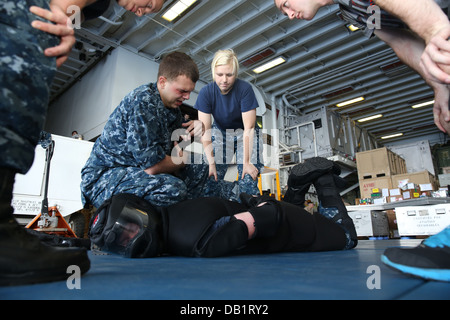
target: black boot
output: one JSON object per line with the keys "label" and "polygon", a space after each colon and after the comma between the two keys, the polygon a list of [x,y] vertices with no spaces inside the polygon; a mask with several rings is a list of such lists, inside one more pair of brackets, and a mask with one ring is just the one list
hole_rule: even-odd
{"label": "black boot", "polygon": [[319,213],[324,216],[330,219],[341,226],[346,231],[347,241],[346,249],[351,249],[357,245],[357,236],[353,220],[349,217],[345,206],[339,193],[339,189],[344,185],[343,179],[336,175],[330,174],[329,173],[320,176],[313,182],[317,193],[320,205],[319,206]]}
{"label": "black boot", "polygon": [[16,285],[36,283],[67,279],[72,274],[67,272],[68,266],[78,266],[81,274],[86,272],[90,268],[90,263],[85,249],[73,248],[62,248],[52,247],[42,244],[38,238],[26,232],[24,228],[17,223],[13,216],[13,209],[11,206],[12,195],[15,173],[13,170],[6,168],[0,168],[0,285]]}
{"label": "black boot", "polygon": [[320,176],[326,173],[330,173],[338,175],[341,173],[340,167],[332,161],[325,158],[319,157],[315,157],[307,159],[302,163],[298,164],[292,168],[288,180],[288,187],[300,188],[306,184],[310,184],[316,179]]}
{"label": "black boot", "polygon": [[289,186],[284,196],[283,201],[296,205],[302,208],[304,208],[305,198],[305,196],[308,191],[310,187],[311,183],[307,183],[305,184],[297,187]]}
{"label": "black boot", "polygon": [[293,167],[288,178],[288,189],[283,199],[284,201],[304,208],[305,196],[309,189],[312,182],[320,176],[327,173],[333,173],[339,176],[340,172],[340,167],[333,162],[325,158],[319,157],[315,157],[304,160],[306,161]]}

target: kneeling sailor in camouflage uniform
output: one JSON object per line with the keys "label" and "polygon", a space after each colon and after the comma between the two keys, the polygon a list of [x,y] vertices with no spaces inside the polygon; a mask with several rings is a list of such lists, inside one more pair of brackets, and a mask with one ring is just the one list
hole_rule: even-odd
{"label": "kneeling sailor in camouflage uniform", "polygon": [[182,115],[179,108],[183,102],[188,99],[199,77],[198,68],[194,61],[184,53],[174,52],[165,57],[160,63],[157,82],[140,86],[128,94],[110,116],[101,135],[96,141],[89,159],[82,171],[82,180],[81,189],[86,203],[90,203],[97,207],[117,193],[129,193],[143,198],[155,206],[164,207],[186,199],[192,199],[204,196],[216,196],[222,198],[237,200],[238,191],[235,183],[208,179],[208,165],[201,159],[195,163],[186,165],[186,152],[180,151],[181,155],[176,151],[179,146],[177,142],[180,134],[176,134],[182,127],[182,132],[187,132],[191,135],[202,135],[202,126],[200,121],[191,121],[182,125]]}

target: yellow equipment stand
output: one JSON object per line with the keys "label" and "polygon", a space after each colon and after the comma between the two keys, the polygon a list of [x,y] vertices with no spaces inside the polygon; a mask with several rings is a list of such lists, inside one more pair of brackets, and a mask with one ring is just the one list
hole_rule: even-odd
{"label": "yellow equipment stand", "polygon": [[281,192],[279,176],[279,171],[276,169],[268,167],[264,167],[263,172],[259,175],[258,180],[258,187],[260,191],[261,196],[262,194],[262,181],[261,179],[262,175],[274,175],[274,177],[276,185],[276,194],[275,198],[280,201],[281,199]]}

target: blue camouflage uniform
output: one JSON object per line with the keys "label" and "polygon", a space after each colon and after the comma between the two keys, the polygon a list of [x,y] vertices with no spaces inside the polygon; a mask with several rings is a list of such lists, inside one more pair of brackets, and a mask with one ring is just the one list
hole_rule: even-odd
{"label": "blue camouflage uniform", "polygon": [[[244,158],[243,137],[244,131],[243,129],[229,130],[224,130],[218,127],[216,123],[214,122],[211,129],[212,137],[212,143],[214,150],[218,180],[223,180],[229,167],[229,164],[233,164],[233,156],[236,156],[235,161],[237,165],[238,173],[238,183],[240,192],[252,195],[259,195],[260,193],[258,186],[258,179],[254,180],[248,173],[242,178]],[[254,137],[254,141],[252,147],[250,162],[257,168],[260,173],[264,167],[262,160],[263,160],[262,152],[263,144],[262,137],[258,126],[255,126]]]}
{"label": "blue camouflage uniform", "polygon": [[48,9],[48,0],[20,0],[8,1],[0,0],[0,136],[0,167],[7,167],[23,174],[27,172],[33,163],[35,147],[39,139],[40,133],[44,125],[50,90],[50,86],[56,70],[56,59],[44,56],[44,49],[55,46],[60,42],[59,38],[45,33],[31,27],[31,21],[41,19],[29,12],[29,7],[33,5]]}
{"label": "blue camouflage uniform", "polygon": [[[236,161],[238,172],[238,181],[240,192],[255,195],[259,195],[258,180],[255,180],[248,174],[242,177],[244,159],[244,151],[243,140],[244,126],[242,118],[242,114],[251,110],[258,108],[258,103],[251,84],[240,79],[236,79],[232,89],[227,94],[223,95],[215,82],[210,83],[201,89],[194,107],[202,112],[209,114],[214,118],[211,129],[211,135],[218,180],[223,180],[230,164],[232,164],[233,156],[236,155]],[[261,172],[264,166],[262,153],[263,149],[263,145],[262,138],[257,125],[255,127],[250,162]]]}
{"label": "blue camouflage uniform", "polygon": [[[215,181],[208,177],[209,169],[205,161],[186,165],[177,175],[169,174],[148,175],[144,170],[155,165],[164,159],[166,155],[171,155],[173,147],[172,135],[178,129],[182,128],[182,115],[179,109],[165,108],[155,82],[138,87],[127,95],[113,112],[106,124],[101,135],[96,141],[90,156],[82,171],[82,179],[81,188],[85,203],[90,203],[98,208],[102,203],[117,193],[131,193],[143,198],[156,206],[167,206],[186,199],[192,199],[204,196],[217,196],[225,199],[238,200],[238,184],[225,181]],[[178,140],[176,134],[174,140]]]}

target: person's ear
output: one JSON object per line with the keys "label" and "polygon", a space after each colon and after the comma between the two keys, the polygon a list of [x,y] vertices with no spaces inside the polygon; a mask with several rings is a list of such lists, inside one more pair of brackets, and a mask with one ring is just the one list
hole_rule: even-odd
{"label": "person's ear", "polygon": [[163,76],[160,76],[158,79],[158,83],[161,88],[164,89],[167,81],[167,78]]}

